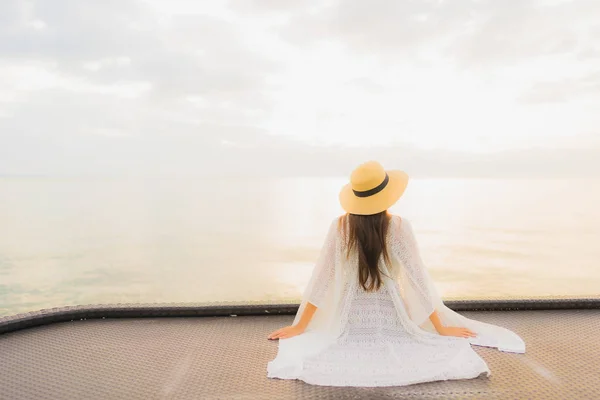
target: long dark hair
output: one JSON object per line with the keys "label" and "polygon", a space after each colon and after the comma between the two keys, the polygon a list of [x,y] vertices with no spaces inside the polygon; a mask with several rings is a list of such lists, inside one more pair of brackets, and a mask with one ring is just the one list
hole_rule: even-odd
{"label": "long dark hair", "polygon": [[363,215],[347,214],[340,218],[341,230],[348,229],[342,236],[346,238],[347,242],[347,255],[348,257],[355,248],[358,254],[358,264],[359,282],[365,291],[377,291],[383,283],[381,271],[379,269],[379,261],[382,255],[385,263],[389,266],[390,262],[389,255],[387,251],[386,240],[388,229],[390,222],[390,216],[387,211],[372,215]]}

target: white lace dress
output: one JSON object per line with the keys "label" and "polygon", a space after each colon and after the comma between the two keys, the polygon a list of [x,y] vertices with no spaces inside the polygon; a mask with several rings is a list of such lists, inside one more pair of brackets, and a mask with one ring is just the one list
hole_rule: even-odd
{"label": "white lace dress", "polygon": [[[384,275],[384,285],[376,292],[366,292],[359,286],[356,253],[347,258],[337,219],[332,223],[325,244],[303,296],[294,324],[298,322],[308,301],[318,307],[304,334],[287,339],[280,339],[277,357],[267,365],[267,374],[269,378],[299,379],[311,384],[333,386],[398,386],[440,380],[473,378],[490,373],[487,363],[471,348],[472,344],[499,348],[503,351],[524,353],[525,345],[519,336],[504,328],[465,318],[444,306],[420,257],[410,222],[393,215],[388,232],[388,249],[392,263],[389,270],[382,261],[379,266]],[[434,310],[438,311],[442,323],[447,326],[464,326],[476,332],[478,337],[469,339],[441,336],[435,332],[428,317]]]}

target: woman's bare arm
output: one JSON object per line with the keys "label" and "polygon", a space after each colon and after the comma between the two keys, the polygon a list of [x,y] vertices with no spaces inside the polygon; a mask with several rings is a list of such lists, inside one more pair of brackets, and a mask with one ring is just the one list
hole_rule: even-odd
{"label": "woman's bare arm", "polygon": [[439,333],[440,331],[443,327],[438,314],[437,311],[434,310],[432,314],[429,317],[429,318],[437,332]]}
{"label": "woman's bare arm", "polygon": [[268,337],[268,339],[283,339],[288,338],[299,335],[304,332],[306,328],[309,324],[313,316],[317,309],[317,307],[311,303],[307,302],[303,312],[300,319],[296,325],[285,327],[271,333]]}
{"label": "woman's bare arm", "polygon": [[297,325],[297,326],[303,330],[305,330],[312,318],[317,309],[317,307],[311,303],[307,301],[305,308],[301,317]]}
{"label": "woman's bare arm", "polygon": [[465,338],[471,337],[476,337],[476,334],[467,328],[459,327],[446,327],[442,325],[439,315],[435,310],[429,317],[429,318],[437,332],[441,335],[446,336],[466,337]]}

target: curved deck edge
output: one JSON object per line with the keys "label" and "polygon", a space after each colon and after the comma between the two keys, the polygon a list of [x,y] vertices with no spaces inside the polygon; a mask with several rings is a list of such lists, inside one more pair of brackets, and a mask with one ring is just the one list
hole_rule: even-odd
{"label": "curved deck edge", "polygon": [[[236,304],[224,303],[194,304],[132,304],[109,304],[69,306],[42,310],[14,315],[0,318],[0,334],[17,331],[37,326],[70,321],[92,319],[117,318],[143,318],[176,317],[252,316],[261,315],[287,315],[296,314],[299,304],[295,303],[281,304]],[[600,298],[588,298],[562,299],[521,299],[499,300],[455,300],[443,302],[450,308],[456,311],[493,311],[548,310],[583,309],[600,309]]]}

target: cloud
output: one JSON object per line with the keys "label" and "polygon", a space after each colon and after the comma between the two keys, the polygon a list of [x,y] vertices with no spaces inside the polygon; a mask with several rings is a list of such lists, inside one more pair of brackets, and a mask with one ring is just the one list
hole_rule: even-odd
{"label": "cloud", "polygon": [[422,150],[406,145],[367,147],[341,147],[335,146],[315,147],[281,138],[267,137],[259,131],[242,133],[235,127],[220,127],[219,132],[222,139],[216,140],[216,135],[153,135],[143,138],[128,137],[118,138],[102,135],[57,140],[51,137],[20,137],[7,148],[0,149],[0,169],[4,174],[55,176],[107,176],[126,177],[149,176],[217,178],[227,177],[345,176],[359,163],[373,159],[380,160],[386,167],[405,169],[412,177],[530,178],[591,177],[600,178],[599,147],[565,149],[559,152],[552,149],[535,149],[484,154],[437,150]]}
{"label": "cloud", "polygon": [[581,99],[583,96],[594,95],[600,95],[600,73],[596,72],[579,78],[572,78],[559,81],[539,82],[534,84],[529,91],[522,96],[521,100],[527,103],[565,102],[575,98]]}
{"label": "cloud", "polygon": [[[393,165],[400,161],[417,174],[437,176],[519,174],[518,166],[539,175],[536,165],[563,165],[548,148],[524,154],[501,152],[498,159],[462,151],[424,150],[415,143],[446,142],[451,134],[501,144],[501,136],[518,137],[520,133],[496,134],[507,127],[537,132],[549,125],[565,126],[569,115],[556,122],[553,114],[543,121],[525,108],[560,102],[592,101],[598,90],[595,55],[599,31],[597,2],[475,1],[362,1],[356,0],[287,2],[271,0],[216,2],[128,0],[85,2],[77,0],[7,0],[0,3],[0,174],[206,174],[344,174],[357,163],[375,157]],[[367,132],[372,146],[340,147],[349,132]],[[582,168],[594,166],[586,149],[571,148],[565,155]],[[579,130],[592,135],[596,114],[582,112]],[[337,146],[313,146],[309,141],[327,135]],[[513,115],[530,118],[524,122],[511,120]],[[390,146],[373,145],[388,141]]]}
{"label": "cloud", "polygon": [[319,0],[307,0],[298,2],[292,1],[268,0],[229,0],[229,5],[238,12],[246,14],[264,13],[271,14],[305,12],[310,9],[319,8],[319,4],[324,2]]}
{"label": "cloud", "polygon": [[[6,57],[56,61],[61,72],[84,76],[88,79],[104,83],[126,80],[150,80],[161,94],[200,93],[224,91],[228,93],[256,88],[263,84],[265,74],[273,70],[276,63],[255,52],[244,43],[243,36],[232,23],[215,17],[203,15],[175,15],[167,22],[161,23],[158,17],[140,3],[129,0],[114,0],[102,2],[85,3],[74,0],[59,0],[51,2],[37,1],[29,8],[24,6],[24,2],[12,1],[13,7],[4,6],[15,19],[0,37],[0,52]],[[40,31],[31,28],[28,22],[32,21],[42,21],[47,27]]]}
{"label": "cloud", "polygon": [[362,53],[373,54],[386,59],[399,57],[411,53],[418,53],[421,45],[434,41],[444,40],[448,34],[455,36],[457,28],[471,20],[470,2],[458,1],[452,2],[424,1],[406,1],[400,2],[380,0],[365,2],[358,0],[343,0],[337,3],[329,3],[316,12],[311,8],[290,17],[290,23],[281,28],[283,37],[297,45],[305,46],[321,41],[339,41],[352,50]]}
{"label": "cloud", "polygon": [[[152,43],[142,31],[134,29],[134,21],[142,19],[147,15],[136,3],[128,0],[121,1],[111,0],[86,4],[75,0],[58,0],[53,2],[8,0],[8,2],[2,2],[2,14],[10,16],[2,24],[0,40],[0,50],[5,57],[25,57],[37,59],[43,58],[56,60],[63,64],[68,64],[75,61],[96,59],[125,54],[132,49],[150,49]],[[34,21],[38,21],[42,29],[35,29]]]}
{"label": "cloud", "polygon": [[382,93],[386,91],[385,86],[371,79],[364,77],[358,77],[350,80],[346,82],[346,85],[359,89],[366,93],[373,94],[377,94]]}
{"label": "cloud", "polygon": [[[600,2],[593,0],[568,1],[534,0],[510,1],[476,0],[386,1],[339,0],[341,1],[303,2],[304,6],[274,7],[267,1],[232,2],[235,9],[244,14],[277,15],[288,23],[277,24],[274,28],[288,43],[304,50],[328,43],[339,43],[350,54],[354,54],[358,59],[375,58],[389,69],[398,69],[402,75],[410,64],[416,69],[445,67],[446,71],[454,71],[458,78],[463,73],[468,73],[482,81],[503,81],[523,92],[515,94],[515,99],[528,103],[559,102],[578,96],[596,93],[595,82],[588,82],[588,76],[600,68]],[[367,94],[372,87],[364,89]]]}
{"label": "cloud", "polygon": [[585,52],[593,48],[599,27],[600,3],[593,0],[569,1],[544,1],[526,0],[518,1],[468,0],[441,1],[437,0],[411,1],[398,1],[376,0],[367,2],[358,0],[320,2],[320,7],[311,2],[305,3],[304,10],[297,7],[268,7],[269,2],[233,2],[234,6],[246,13],[250,10],[256,13],[280,13],[289,20],[289,24],[282,24],[279,28],[283,37],[298,46],[308,46],[325,41],[336,41],[344,44],[350,50],[387,59],[405,57],[409,54],[417,58],[427,59],[429,49],[452,62],[459,62],[465,68],[481,65],[500,64],[509,64],[541,56],[566,54],[578,51]]}
{"label": "cloud", "polygon": [[[196,136],[197,144],[204,146],[235,134],[256,137],[258,118],[272,107],[266,76],[279,69],[276,59],[255,50],[235,24],[219,16],[200,14],[163,16],[147,2],[120,0],[86,3],[75,0],[37,1],[10,0],[0,3],[0,72],[5,79],[0,78],[0,135],[5,151],[16,146],[17,155],[8,157],[28,159],[27,151],[35,146],[36,140],[49,146],[49,153],[58,158],[61,151],[81,147],[83,154],[102,140],[97,136],[111,136],[115,142],[112,146],[125,146],[122,137],[142,137],[151,142],[150,136]],[[16,170],[7,165],[5,157],[4,169]],[[65,141],[73,143],[64,148]]]}
{"label": "cloud", "polygon": [[539,57],[573,54],[593,44],[589,30],[599,25],[597,18],[600,13],[600,7],[597,2],[589,1],[559,2],[538,2],[530,0],[515,2],[484,2],[487,7],[480,7],[476,12],[476,18],[471,29],[457,40],[449,49],[449,55],[457,58],[463,66],[500,65],[509,65],[530,60]]}

